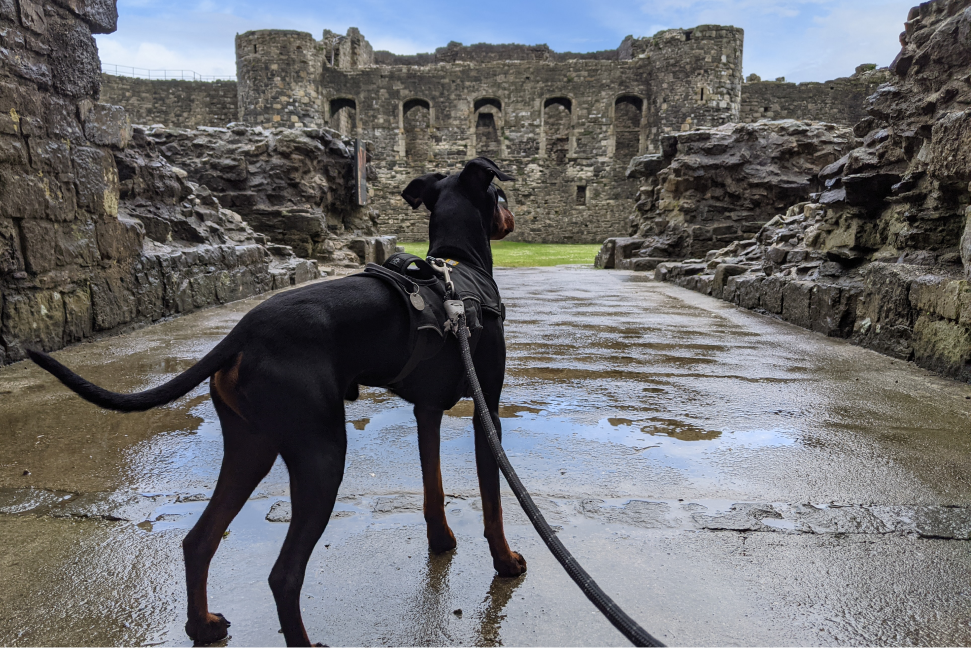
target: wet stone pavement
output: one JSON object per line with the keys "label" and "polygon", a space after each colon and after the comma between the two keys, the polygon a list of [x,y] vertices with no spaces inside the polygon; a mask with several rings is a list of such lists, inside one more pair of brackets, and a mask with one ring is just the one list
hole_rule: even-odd
{"label": "wet stone pavement", "polygon": [[[971,388],[912,366],[631,273],[562,268],[497,270],[507,309],[508,370],[502,412],[505,446],[521,477],[567,546],[607,592],[648,630],[667,643],[693,645],[971,644]],[[169,407],[139,414],[109,414],[79,400],[36,368],[22,363],[0,371],[0,645],[186,645],[181,539],[207,504],[221,459],[221,437],[205,384]],[[460,544],[454,553],[431,557],[426,549],[416,435],[409,405],[375,388],[347,407],[348,463],[337,509],[310,563],[303,592],[304,617],[312,639],[334,645],[626,645],[623,639],[584,598],[541,543],[508,489],[503,498],[510,544],[526,556],[530,570],[518,580],[495,579],[482,530],[473,455],[471,405],[465,401],[448,413],[443,426],[442,452],[448,516]],[[286,468],[278,463],[237,518],[217,554],[210,575],[210,606],[233,621],[228,645],[283,645],[267,578],[286,531],[289,509]],[[61,352],[59,358],[102,386],[129,391],[156,385],[185,369],[212,347],[257,300],[248,300]]]}

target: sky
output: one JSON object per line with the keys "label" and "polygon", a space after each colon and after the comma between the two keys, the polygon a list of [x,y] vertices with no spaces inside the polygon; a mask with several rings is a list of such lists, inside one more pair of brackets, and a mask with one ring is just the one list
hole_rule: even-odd
{"label": "sky", "polygon": [[616,48],[626,35],[649,36],[663,29],[710,24],[733,25],[745,29],[743,72],[746,76],[754,72],[766,80],[784,76],[789,81],[824,81],[851,74],[861,62],[888,66],[900,49],[898,38],[913,0],[519,0],[501,2],[457,0],[326,0],[118,0],[119,20],[115,34],[97,36],[102,64],[169,70],[189,69],[201,75],[230,76],[235,75],[234,34],[257,29],[292,29],[309,32],[320,40],[324,28],[344,34],[349,26],[357,26],[374,47],[400,54],[431,52],[453,40],[468,44],[481,42],[496,43],[548,44],[555,51],[584,52]]}

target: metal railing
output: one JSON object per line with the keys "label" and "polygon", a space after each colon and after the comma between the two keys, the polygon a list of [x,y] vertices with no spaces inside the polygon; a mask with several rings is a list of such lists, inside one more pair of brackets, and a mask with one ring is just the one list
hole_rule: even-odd
{"label": "metal railing", "polygon": [[151,69],[102,63],[102,72],[110,75],[141,78],[153,80],[177,80],[200,81],[236,81],[235,75],[217,76],[199,74],[191,70],[181,70]]}

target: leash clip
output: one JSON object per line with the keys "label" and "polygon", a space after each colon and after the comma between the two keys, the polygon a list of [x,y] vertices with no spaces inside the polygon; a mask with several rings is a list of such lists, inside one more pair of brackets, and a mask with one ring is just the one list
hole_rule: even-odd
{"label": "leash clip", "polygon": [[443,276],[446,287],[446,296],[451,298],[455,296],[454,284],[451,282],[448,264],[442,259],[429,256],[425,259],[430,265],[434,271]]}
{"label": "leash clip", "polygon": [[458,335],[465,313],[465,306],[463,300],[446,299],[444,305],[448,320],[445,324],[444,328],[446,333],[451,332]]}

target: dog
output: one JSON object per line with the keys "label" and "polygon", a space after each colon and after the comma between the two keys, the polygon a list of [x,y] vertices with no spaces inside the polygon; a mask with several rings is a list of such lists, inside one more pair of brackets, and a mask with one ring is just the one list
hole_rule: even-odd
{"label": "dog", "polygon": [[[224,443],[224,457],[215,490],[202,516],[183,540],[188,598],[187,634],[197,644],[213,643],[228,635],[229,620],[208,610],[207,581],[210,562],[226,529],[279,456],[286,462],[291,482],[292,520],[279,556],[268,578],[287,645],[311,645],[302,619],[299,598],[309,557],[329,521],[343,476],[347,444],[344,401],[356,399],[359,385],[384,386],[414,405],[424,492],[424,514],[430,551],[437,553],[453,550],[457,541],[446,520],[440,462],[440,426],[443,414],[467,394],[468,385],[456,338],[450,335],[437,355],[420,363],[409,376],[389,386],[409,360],[409,314],[403,301],[387,283],[357,275],[282,292],[254,308],[199,362],[164,385],[136,394],[117,394],[90,383],[43,352],[29,351],[31,359],[89,402],[116,411],[143,411],[179,399],[209,377],[211,397],[220,420]],[[511,180],[490,159],[476,157],[455,174],[430,173],[412,180],[401,194],[414,210],[423,205],[430,211],[429,256],[453,259],[492,274],[491,240],[500,240],[514,229],[514,217],[494,179]],[[495,569],[502,577],[516,577],[526,570],[525,558],[510,549],[504,533],[498,468],[477,415],[474,420],[475,453],[485,530]],[[505,350],[502,320],[486,313],[475,340],[474,363],[496,429],[501,431],[498,408],[504,378]]]}

